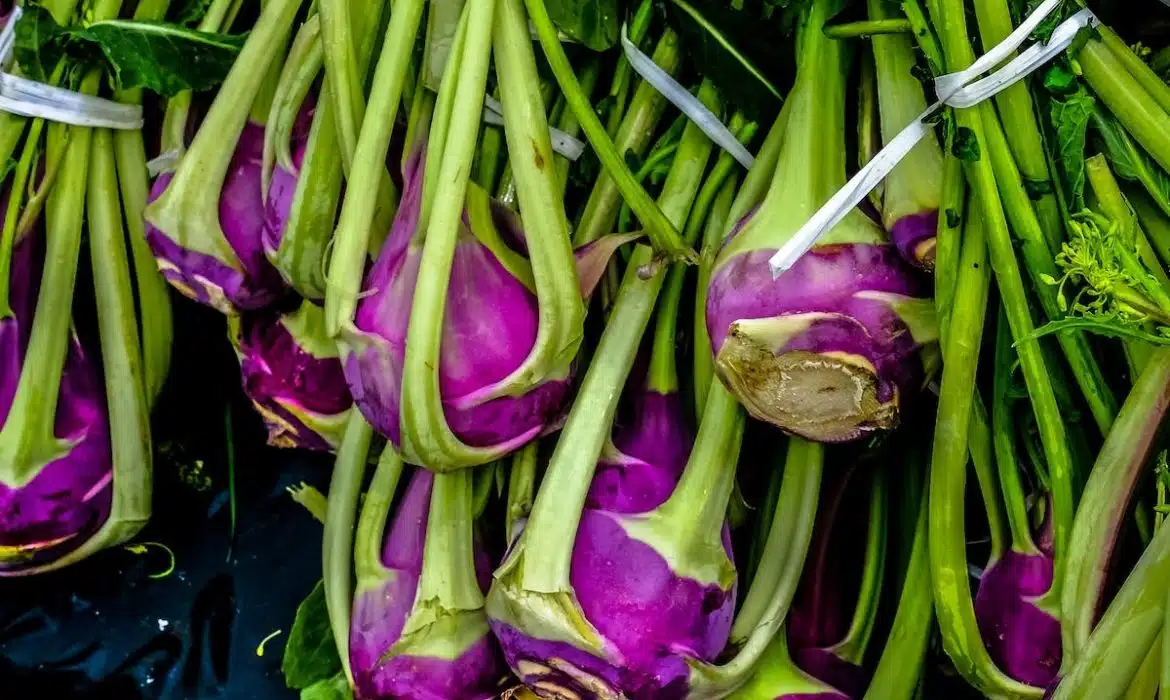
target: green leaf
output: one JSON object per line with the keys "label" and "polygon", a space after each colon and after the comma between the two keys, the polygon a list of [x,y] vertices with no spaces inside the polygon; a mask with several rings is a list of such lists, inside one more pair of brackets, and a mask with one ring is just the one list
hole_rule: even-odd
{"label": "green leaf", "polygon": [[557,29],[572,39],[595,51],[604,51],[612,47],[618,42],[620,13],[617,0],[546,0],[546,7],[553,22]]}
{"label": "green leaf", "polygon": [[1099,136],[1101,149],[1109,160],[1116,175],[1126,180],[1139,182],[1163,211],[1170,211],[1170,176],[1143,150],[1136,144],[1117,120],[1098,107],[1092,115],[1094,129]]}
{"label": "green leaf", "polygon": [[48,10],[38,5],[27,5],[15,28],[13,55],[23,74],[30,79],[47,83],[57,64],[65,54],[65,49],[68,39],[68,31],[59,25]]}
{"label": "green leaf", "polygon": [[1096,100],[1081,86],[1077,91],[1063,98],[1055,98],[1051,101],[1050,118],[1057,137],[1056,158],[1060,165],[1074,208],[1081,209],[1084,205],[1085,166],[1085,150],[1087,130],[1090,120],[1093,116]]}
{"label": "green leaf", "polygon": [[964,161],[972,162],[980,160],[981,156],[981,148],[973,130],[967,127],[959,127],[954,130],[954,136],[952,146],[952,151],[953,155]]}
{"label": "green leaf", "polygon": [[126,20],[112,20],[94,23],[71,33],[75,38],[98,44],[113,70],[114,76],[120,88],[146,88],[164,96],[171,96],[187,90],[201,91],[211,89],[221,82],[231,68],[246,39],[246,35],[228,35],[196,31],[169,23]]}
{"label": "green leaf", "polygon": [[790,63],[785,48],[787,42],[779,40],[779,28],[765,17],[711,0],[667,0],[665,7],[667,22],[681,36],[684,53],[697,71],[716,85],[724,97],[742,110],[751,119],[773,118],[783,94],[776,84],[775,68]]}
{"label": "green leaf", "polygon": [[344,674],[339,673],[330,678],[321,680],[302,690],[300,694],[300,700],[354,700],[352,690]]}
{"label": "green leaf", "polygon": [[1031,334],[1017,341],[1013,346],[1017,346],[1022,342],[1064,332],[1083,331],[1106,337],[1128,340],[1134,340],[1145,341],[1155,345],[1164,346],[1170,345],[1170,336],[1146,331],[1139,326],[1118,324],[1107,320],[1100,320],[1090,317],[1070,317],[1050,322],[1037,329]]}
{"label": "green leaf", "polygon": [[[323,583],[319,581],[309,595],[299,606],[284,652],[281,668],[287,685],[295,689],[307,689],[321,681],[329,679],[339,672],[342,667],[329,622],[325,599]],[[323,694],[320,698],[330,697]]]}

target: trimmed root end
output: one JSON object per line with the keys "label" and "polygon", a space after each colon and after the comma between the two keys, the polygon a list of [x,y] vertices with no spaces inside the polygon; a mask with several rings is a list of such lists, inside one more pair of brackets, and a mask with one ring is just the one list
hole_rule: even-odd
{"label": "trimmed root end", "polygon": [[718,375],[752,416],[810,440],[827,443],[846,442],[876,430],[887,430],[896,427],[899,418],[896,400],[884,403],[878,399],[878,387],[874,369],[863,359],[841,354],[818,354],[805,351],[792,351],[777,355],[768,347],[733,327],[717,357]]}

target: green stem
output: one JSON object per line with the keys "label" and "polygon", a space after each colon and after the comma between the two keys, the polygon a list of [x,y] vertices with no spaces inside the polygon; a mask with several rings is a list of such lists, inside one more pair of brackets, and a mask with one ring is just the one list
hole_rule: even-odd
{"label": "green stem", "polygon": [[1151,355],[1149,362],[1136,381],[1099,453],[1085,488],[1073,527],[1061,601],[1064,658],[1067,665],[1076,661],[1088,642],[1120,527],[1127,514],[1127,504],[1155,445],[1159,427],[1170,403],[1170,350],[1160,349]]}
{"label": "green stem", "polygon": [[[623,51],[618,57],[608,95],[612,98],[612,105],[607,116],[606,132],[612,138],[616,138],[621,124],[625,117],[628,97],[632,81],[632,68]],[[631,18],[627,27],[628,37],[636,46],[640,46],[648,33],[654,18],[654,3],[650,0],[642,0]],[[592,89],[584,89],[586,95],[592,94]]]}
{"label": "green stem", "polygon": [[914,32],[910,20],[899,18],[888,18],[829,25],[824,28],[824,32],[827,37],[834,39],[866,38],[878,35],[901,34],[908,34]]}
{"label": "green stem", "polygon": [[[995,99],[1000,119],[1011,128],[1006,130],[1006,140],[1031,197],[1043,240],[1047,243],[1051,255],[1058,253],[1065,238],[1061,212],[1054,194],[1053,180],[1049,170],[1044,141],[1036,115],[1036,110],[1027,81],[1021,81],[1000,93]],[[975,8],[980,34],[985,51],[1001,43],[1015,29],[1007,0],[977,0]]]}
{"label": "green stem", "polygon": [[[0,482],[13,489],[24,487],[48,464],[69,453],[71,445],[55,436],[55,424],[60,386],[71,336],[72,308],[83,228],[92,129],[76,127],[51,130],[50,138],[68,139],[61,172],[47,202],[45,234],[46,245],[42,279],[27,346],[38,350],[26,355],[6,421],[0,431]],[[98,71],[91,71],[82,81],[81,92],[92,95],[97,93],[101,75]]]}
{"label": "green stem", "polygon": [[353,559],[356,584],[355,598],[362,593],[380,588],[387,577],[387,570],[382,558],[386,537],[386,524],[393,510],[392,505],[404,468],[404,463],[394,450],[388,446],[380,454],[374,474],[362,499],[354,540]]}
{"label": "green stem", "polygon": [[1001,309],[997,326],[993,387],[993,410],[992,423],[995,427],[994,436],[995,452],[998,469],[1000,489],[1005,503],[1013,550],[1030,555],[1038,553],[1033,537],[1027,509],[1026,499],[1020,475],[1015,443],[1016,437],[1015,421],[1011,411],[1010,396],[1013,371],[1016,361],[1013,350],[1010,329]]}
{"label": "green stem", "polygon": [[483,594],[476,579],[474,561],[472,503],[472,474],[470,470],[460,470],[455,472],[435,474],[434,478],[423,555],[423,561],[416,598],[428,606],[433,605],[447,611],[463,611],[481,609],[484,604]]}
{"label": "green stem", "polygon": [[1100,40],[1090,39],[1077,57],[1083,75],[1093,90],[1125,128],[1162,168],[1170,171],[1170,114],[1147,92],[1139,81],[1128,72],[1123,62]]}
{"label": "green stem", "polygon": [[[638,245],[630,259],[615,303],[556,446],[524,533],[539,533],[526,540],[521,575],[524,589],[544,593],[557,593],[571,590],[569,572],[572,549],[585,500],[598,458],[609,436],[617,404],[665,279],[665,268],[644,279],[639,271],[652,263],[653,252],[649,246]],[[710,142],[692,133],[682,144],[661,192],[659,201],[665,214],[680,226],[686,220],[712,149]]]}
{"label": "green stem", "polygon": [[964,510],[969,436],[975,401],[977,368],[991,282],[982,212],[975,208],[969,215],[963,236],[961,258],[951,314],[951,331],[946,339],[929,483],[929,542],[931,573],[936,611],[944,648],[965,680],[988,696],[1000,698],[1041,696],[1029,687],[1014,681],[998,670],[984,646],[975,617],[967,566]]}
{"label": "green stem", "polygon": [[967,197],[962,161],[954,155],[948,143],[945,155],[937,234],[934,274],[935,278],[935,301],[937,314],[940,321],[940,334],[944,336],[949,323],[959,270],[962,224],[967,203]]}
{"label": "green stem", "polygon": [[[1050,247],[1023,180],[1010,151],[1003,126],[992,110],[981,110],[980,115],[996,183],[1011,230],[1015,235],[1025,267],[1033,282],[1032,286],[1048,319],[1055,321],[1064,318],[1066,314],[1058,298],[1058,288],[1047,281],[1062,277],[1054,258],[1054,248]],[[1102,435],[1107,434],[1118,409],[1117,402],[1103,372],[1093,356],[1086,333],[1059,333],[1057,339],[1073,373],[1074,377]],[[1011,304],[1018,304],[1023,297],[1013,295]],[[1039,351],[1039,343],[1031,342],[1033,354]],[[1024,320],[1022,313],[1017,313],[1017,324]],[[1031,115],[1030,99],[1027,107]]]}
{"label": "green stem", "polygon": [[379,180],[384,169],[390,141],[401,99],[405,76],[413,50],[413,39],[420,23],[424,4],[423,0],[399,0],[389,22],[374,75],[367,110],[380,118],[363,120],[355,153],[349,181],[333,241],[333,249],[329,265],[326,299],[326,324],[331,337],[338,337],[352,328],[372,227],[375,221],[379,204]]}
{"label": "green stem", "polygon": [[[371,442],[373,438],[373,430],[358,411],[352,411],[335,461],[328,493],[328,509],[322,538],[323,582],[330,626],[345,673],[351,684],[353,678],[349,660],[349,642],[353,595],[350,566],[354,552],[354,538],[355,518]],[[393,450],[388,448],[386,452],[393,454]]]}
{"label": "green stem", "polygon": [[930,587],[930,564],[927,543],[927,521],[928,505],[926,499],[920,499],[910,559],[898,605],[889,636],[865,696],[865,700],[881,700],[912,697],[914,689],[918,686],[929,642],[933,618],[932,598],[922,593]]}
{"label": "green stem", "polygon": [[[966,163],[968,181],[981,208],[989,256],[1018,351],[1022,369],[1035,414],[1051,480],[1056,581],[1060,582],[1064,559],[1068,556],[1067,543],[1075,506],[1073,489],[1074,467],[1061,411],[1057,402],[1040,343],[1033,337],[1034,326],[1010,231],[997,185],[996,174],[988,158]],[[968,39],[966,17],[961,0],[939,0],[942,19],[941,33],[949,70],[960,70],[974,63],[974,54]],[[969,129],[985,153],[989,143],[986,125],[996,119],[993,105],[984,103],[974,108],[957,110],[955,117],[959,127]]]}
{"label": "green stem", "polygon": [[509,546],[516,541],[518,523],[528,518],[532,510],[536,487],[536,476],[540,441],[532,441],[516,452],[512,457],[507,496],[506,523],[506,540]]}
{"label": "green stem", "polygon": [[887,558],[886,545],[888,538],[888,490],[886,470],[879,470],[874,473],[871,491],[869,518],[862,578],[858,595],[858,600],[849,629],[843,641],[834,648],[840,658],[863,667],[867,650],[877,621]]}
{"label": "green stem", "polygon": [[926,59],[932,75],[937,77],[945,73],[945,60],[942,50],[929,19],[921,4],[916,0],[901,0],[901,7],[909,22],[916,40]]}
{"label": "green stem", "polygon": [[1104,156],[1097,155],[1086,159],[1085,164],[1087,180],[1101,212],[1120,228],[1119,232],[1127,244],[1123,250],[1132,256],[1136,254],[1133,272],[1155,277],[1158,285],[1150,285],[1149,293],[1161,304],[1170,304],[1170,280],[1157,254],[1135,216]]}
{"label": "green stem", "polygon": [[693,329],[693,347],[694,415],[701,416],[714,378],[714,365],[705,313],[708,292],[715,256],[726,232],[726,224],[738,184],[738,178],[731,177],[721,187],[714,200],[704,229],[702,251],[696,284],[696,294]]}
{"label": "green stem", "polygon": [[1166,112],[1170,112],[1170,87],[1155,70],[1133,51],[1125,41],[1106,25],[1101,25],[1096,29],[1101,41],[1110,51],[1114,57],[1128,72]]}
{"label": "green stem", "polygon": [[[581,133],[581,125],[575,114],[567,106],[567,102],[562,95],[558,97],[556,109],[560,110],[555,121],[557,128],[568,135],[576,137]],[[595,58],[587,63],[579,78],[583,91],[591,95],[600,77],[601,63]],[[558,155],[556,159],[556,171],[563,192],[567,186],[569,171],[572,163],[568,158]]]}
{"label": "green stem", "polygon": [[[527,8],[549,64],[572,110],[580,121],[585,134],[609,176],[613,178],[619,191],[648,231],[651,242],[656,252],[674,260],[693,262],[697,255],[684,244],[676,227],[658,207],[650,196],[635,180],[622,154],[606,132],[589,99],[582,89],[574,73],[543,0],[526,0]],[[674,34],[668,29],[663,39]]]}
{"label": "green stem", "polygon": [[1152,645],[1134,678],[1129,685],[1124,695],[1124,700],[1150,700],[1158,697],[1160,677],[1162,670],[1161,665],[1163,641],[1162,635],[1160,633]]}
{"label": "green stem", "polygon": [[341,150],[343,167],[349,172],[358,143],[359,133],[365,112],[364,84],[370,65],[380,17],[383,10],[384,0],[336,0],[319,3],[318,8],[321,24],[326,72],[330,80],[329,96],[335,115],[338,144]]}
{"label": "green stem", "polygon": [[9,188],[9,197],[4,213],[3,228],[0,232],[0,319],[9,319],[13,317],[11,298],[11,283],[12,259],[19,232],[18,220],[20,219],[23,200],[34,168],[39,164],[40,145],[41,135],[45,128],[45,120],[31,120],[31,126],[19,160],[14,170],[13,179]]}
{"label": "green stem", "polygon": [[[731,643],[741,645],[734,657],[725,664],[718,666],[697,665],[692,667],[692,688],[709,692],[697,697],[725,697],[748,680],[763,655],[782,626],[799,582],[812,537],[824,464],[824,446],[797,438],[790,438],[780,496],[759,569],[732,629]],[[706,409],[707,414],[725,404],[732,405],[739,410],[734,398],[717,382],[712,387]]]}
{"label": "green stem", "polygon": [[1002,501],[996,470],[993,435],[985,406],[980,395],[976,393],[973,397],[973,407],[968,436],[969,450],[974,467],[988,525],[990,544],[989,562],[993,563],[999,560],[1005,551],[1006,540],[1005,535],[1009,529],[1005,524],[1004,506]]}
{"label": "green stem", "polygon": [[1167,589],[1170,582],[1170,528],[1159,528],[1150,544],[1101,618],[1096,628],[1052,695],[1052,700],[1075,700],[1119,697],[1125,692],[1163,627],[1167,608]]}
{"label": "green stem", "polygon": [[[162,150],[182,153],[186,148],[186,132],[188,119],[194,92],[184,91],[168,99],[161,128],[162,134]],[[223,26],[236,0],[212,0],[197,27],[198,31],[217,32],[227,28]]]}
{"label": "green stem", "polygon": [[[612,143],[619,153],[631,152],[639,156],[644,155],[656,130],[667,103],[665,97],[648,83],[640,82]],[[608,168],[599,175],[586,203],[574,234],[574,245],[581,246],[612,232],[624,196],[619,179],[609,172]],[[676,73],[682,62],[678,35],[668,30],[659,41],[652,56],[653,61],[668,73]],[[628,205],[633,209],[633,202],[626,200]],[[630,176],[637,183],[636,174]]]}
{"label": "green stem", "polygon": [[1155,205],[1144,192],[1140,192],[1135,188],[1126,188],[1125,199],[1131,205],[1137,216],[1140,224],[1147,235],[1163,266],[1170,265],[1170,218]]}

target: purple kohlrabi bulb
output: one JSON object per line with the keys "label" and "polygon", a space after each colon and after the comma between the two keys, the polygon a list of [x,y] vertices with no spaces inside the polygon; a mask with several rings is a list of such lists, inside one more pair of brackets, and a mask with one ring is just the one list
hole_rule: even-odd
{"label": "purple kohlrabi bulb", "polygon": [[[238,259],[239,270],[232,261],[186,248],[148,222],[147,239],[163,274],[169,283],[189,298],[227,313],[263,308],[280,299],[287,291],[287,285],[266,257],[263,244],[264,210],[261,188],[264,134],[264,126],[249,122],[245,126],[235,149],[219,198],[219,223],[227,243]],[[152,203],[166,190],[172,175],[165,172],[156,179],[151,192]]]}
{"label": "purple kohlrabi bulb", "polygon": [[323,309],[305,300],[297,311],[286,314],[273,310],[246,313],[240,318],[233,338],[240,364],[244,390],[264,420],[268,429],[270,445],[328,451],[334,450],[340,445],[352,401],[342,370],[336,345],[325,333]]}
{"label": "purple kohlrabi bulb", "polygon": [[[426,469],[413,469],[410,481],[386,532],[381,554],[384,573],[376,582],[359,582],[354,600],[350,639],[350,659],[357,700],[437,700],[444,698],[486,700],[497,696],[505,673],[499,651],[482,618],[475,630],[446,630],[451,638],[444,642],[433,641],[427,648],[451,652],[451,657],[415,654],[409,649],[394,649],[408,628],[422,574],[434,475]],[[485,590],[490,582],[490,562],[477,550],[475,560],[478,584]]]}
{"label": "purple kohlrabi bulb", "polygon": [[710,285],[707,304],[707,324],[720,375],[753,415],[807,439],[824,442],[843,442],[898,425],[903,398],[917,393],[925,374],[919,352],[923,343],[910,317],[917,301],[927,298],[927,286],[889,243],[845,243],[816,246],[775,280],[767,262],[777,249],[758,249],[733,256],[717,268]]}
{"label": "purple kohlrabi bulb", "polygon": [[1054,577],[1054,564],[1051,554],[1040,552],[1030,554],[1009,549],[1001,558],[985,570],[979,584],[974,604],[977,621],[985,645],[999,668],[1016,680],[1037,687],[1045,687],[1056,678],[1062,656],[1061,628],[1059,620],[1040,607],[1039,600],[1051,590]]}
{"label": "purple kohlrabi bulb", "polygon": [[[98,373],[75,335],[71,335],[58,395],[54,432],[58,439],[71,444],[64,455],[44,465],[29,483],[17,489],[0,482],[0,577],[55,558],[77,548],[104,523],[109,514],[113,496],[113,470],[109,424],[104,394]],[[35,230],[17,243],[13,252],[9,292],[13,315],[0,321],[0,426],[8,419],[24,362],[40,284],[40,272],[43,261],[42,236]]]}
{"label": "purple kohlrabi bulb", "polygon": [[633,400],[629,423],[616,425],[612,438],[612,444],[599,461],[589,492],[587,506],[622,513],[638,513],[652,510],[667,500],[673,491],[686,465],[693,439],[692,432],[687,424],[682,399],[677,392],[663,393],[650,389],[638,391]]}
{"label": "purple kohlrabi bulb", "polygon": [[[472,227],[488,225],[486,221],[471,222],[466,212],[455,251],[448,290],[439,363],[439,385],[448,424],[458,439],[474,447],[498,446],[508,450],[519,447],[548,429],[559,417],[570,382],[569,377],[548,380],[521,395],[492,395],[527,359],[535,343],[539,322],[537,298],[475,234]],[[406,166],[402,199],[388,238],[367,277],[355,320],[357,335],[347,344],[354,350],[344,358],[345,373],[358,408],[377,430],[400,446],[400,403],[401,381],[414,290],[423,253],[422,242],[414,239],[422,193],[422,155],[413,155]]]}

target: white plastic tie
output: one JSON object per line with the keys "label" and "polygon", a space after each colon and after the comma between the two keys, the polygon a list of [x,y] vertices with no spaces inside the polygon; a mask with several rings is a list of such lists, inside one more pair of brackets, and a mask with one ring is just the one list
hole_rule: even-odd
{"label": "white plastic tie", "polygon": [[706,134],[711,141],[730,154],[743,166],[750,169],[754,163],[754,157],[739,140],[721,121],[715,114],[642,51],[628,38],[626,25],[622,24],[621,41],[625,55],[634,71],[681,111]]}
{"label": "white plastic tie", "polygon": [[963,71],[941,76],[934,81],[938,100],[894,138],[840,190],[790,239],[768,260],[774,279],[790,268],[826,233],[832,229],[868,196],[921,140],[931,133],[932,127],[928,123],[944,106],[967,108],[992,98],[1047,64],[1071,45],[1082,29],[1099,25],[1099,19],[1088,9],[1081,10],[1058,26],[1048,41],[1031,45],[998,70],[984,78],[979,77],[1003,62],[1023,45],[1063,0],[1046,0],[1009,36]]}
{"label": "white plastic tie", "polygon": [[[125,105],[109,100],[46,84],[6,72],[0,72],[0,110],[21,116],[86,127],[126,130],[140,129],[143,125],[143,111],[140,105]],[[16,25],[23,14],[21,7],[15,6],[0,33],[0,70],[6,71],[11,62],[15,44]]]}
{"label": "white plastic tie", "polygon": [[[584,152],[585,145],[582,141],[559,129],[551,126],[549,128],[552,147],[555,152],[573,161],[578,160]],[[489,95],[485,95],[485,109],[483,113],[484,121],[495,126],[504,126],[502,103]]]}

